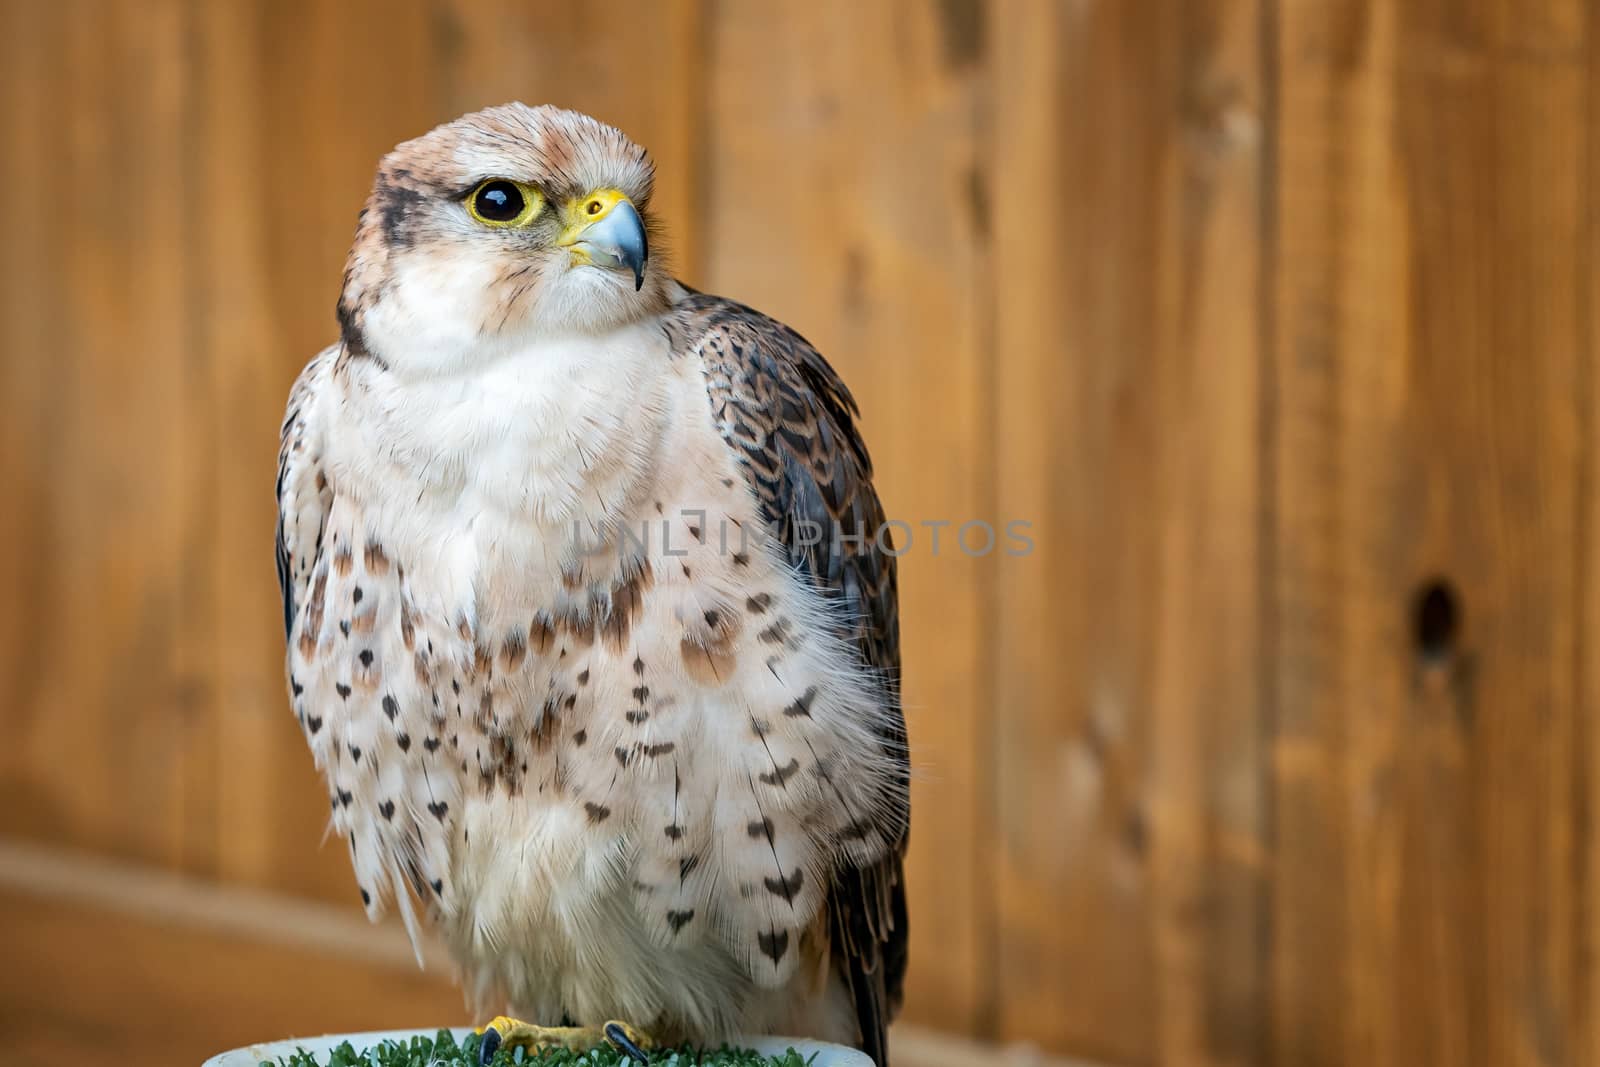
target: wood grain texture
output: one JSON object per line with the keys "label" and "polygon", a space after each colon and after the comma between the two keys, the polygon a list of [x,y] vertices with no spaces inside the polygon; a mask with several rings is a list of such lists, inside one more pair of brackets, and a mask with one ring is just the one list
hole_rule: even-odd
{"label": "wood grain texture", "polygon": [[[1136,1065],[1600,1065],[1600,832],[1600,668],[1600,446],[1599,261],[1600,14],[1591,0],[894,0],[874,4],[671,0],[590,11],[545,0],[0,0],[0,838],[64,845],[357,912],[345,856],[320,847],[325,798],[285,704],[270,552],[272,452],[288,382],[331,336],[342,261],[377,159],[393,145],[463,111],[508,99],[574,105],[622,126],[657,157],[659,212],[681,277],[779,316],[817,343],[857,394],[901,559],[907,714],[916,764],[909,1017],[947,1029]],[[148,1050],[150,1017],[199,1010],[206,979],[283,1031],[386,1021],[382,978],[329,961],[353,999],[332,1007],[280,977],[309,956],[6,895],[0,942],[31,964],[0,986],[0,1025],[42,1060],[83,1053],[77,1028],[94,1018]],[[1435,584],[1456,600],[1460,623],[1419,648],[1418,601]],[[997,549],[976,559],[956,539],[971,520],[997,527]],[[100,978],[69,955],[89,942],[111,946]],[[395,1006],[426,1012],[437,989],[400,985]],[[1027,522],[1032,552],[1007,556],[1010,520]],[[259,975],[216,970],[224,944]]]}
{"label": "wood grain texture", "polygon": [[1578,718],[1574,745],[1583,775],[1581,789],[1573,802],[1581,817],[1591,821],[1590,827],[1578,822],[1576,847],[1583,879],[1577,907],[1579,924],[1572,936],[1580,964],[1576,993],[1577,1023],[1570,1036],[1574,1062],[1586,1065],[1600,1064],[1600,978],[1594,962],[1600,959],[1600,905],[1592,897],[1600,867],[1600,833],[1593,832],[1592,821],[1600,810],[1600,726],[1594,719],[1600,704],[1600,658],[1592,654],[1593,643],[1600,634],[1600,495],[1600,355],[1600,215],[1600,166],[1596,165],[1594,150],[1600,146],[1600,13],[1585,26],[1586,102],[1586,133],[1591,154],[1583,175],[1587,211],[1577,234],[1579,248],[1576,258],[1585,342],[1578,394],[1582,438],[1578,522],[1579,542],[1576,589],[1579,598],[1577,681],[1582,713]]}
{"label": "wood grain texture", "polygon": [[[1600,727],[1594,720],[1600,705],[1600,658],[1589,653],[1600,634],[1600,495],[1600,341],[1600,167],[1595,160],[1595,147],[1600,146],[1600,20],[1592,26],[1585,26],[1587,134],[1591,154],[1583,175],[1588,210],[1579,234],[1578,279],[1586,343],[1578,394],[1582,457],[1579,481],[1578,625],[1578,692],[1583,709],[1573,741],[1582,775],[1582,789],[1572,803],[1590,823],[1600,811]],[[1600,905],[1589,895],[1578,900],[1579,925],[1572,937],[1579,958],[1578,1023],[1571,1034],[1574,1063],[1600,1065],[1600,977],[1593,962],[1600,959]],[[1592,888],[1600,872],[1600,834],[1582,826],[1575,844],[1587,888]]]}
{"label": "wood grain texture", "polygon": [[1264,883],[1263,710],[1258,689],[1258,337],[1262,94],[1254,3],[1057,6],[1044,18],[1041,7],[997,4],[994,146],[998,511],[1035,520],[1036,554],[999,570],[994,698],[998,743],[999,1032],[1119,1062],[1256,1063],[1261,1057]]}
{"label": "wood grain texture", "polygon": [[[188,535],[180,501],[187,487],[191,427],[180,418],[151,418],[151,412],[178,412],[186,395],[183,362],[187,272],[183,121],[186,81],[181,3],[91,11],[92,3],[7,8],[0,66],[25,72],[3,104],[8,175],[16,180],[0,219],[7,231],[3,285],[6,292],[7,412],[18,419],[5,467],[6,550],[14,615],[8,625],[4,687],[10,738],[0,773],[0,832],[69,837],[116,854],[182,866],[204,850],[186,834],[189,812],[205,803],[206,716],[182,664],[180,628],[188,584],[179,547]],[[64,178],[72,189],[77,208],[63,211]]]}
{"label": "wood grain texture", "polygon": [[[431,970],[419,973],[403,930],[374,928],[349,909],[111,862],[89,855],[0,841],[0,938],[32,968],[10,967],[0,978],[0,1063],[95,1063],[112,1049],[118,1064],[198,1064],[206,1055],[259,1040],[362,1029],[467,1025],[461,1000],[438,966],[443,946],[425,944]],[[1033,1049],[1000,1049],[903,1024],[890,1031],[893,1063],[916,1067],[1090,1067],[1080,1062],[1043,1057]]]}
{"label": "wood grain texture", "polygon": [[[459,994],[441,971],[419,972],[406,946],[325,905],[274,906],[249,891],[205,889],[171,877],[131,874],[103,862],[31,857],[50,873],[30,885],[6,875],[0,890],[0,937],[12,959],[29,962],[0,972],[0,1032],[7,1042],[0,1063],[95,1063],[109,1056],[129,1067],[199,1063],[217,1051],[284,1036],[430,1025],[462,1026],[469,1022]],[[0,847],[6,861],[21,862],[25,858],[16,848]],[[104,898],[118,887],[125,894],[110,907]]]}
{"label": "wood grain texture", "polygon": [[[1525,51],[1529,26],[1480,6],[1327,3],[1286,6],[1280,14],[1282,169],[1277,189],[1275,587],[1277,617],[1273,1002],[1276,1063],[1562,1064],[1589,1061],[1574,1043],[1590,966],[1574,948],[1590,887],[1576,841],[1590,831],[1585,815],[1575,578],[1579,553],[1580,395],[1589,338],[1575,237],[1589,215],[1582,65]],[[1420,644],[1416,599],[1438,582],[1459,602],[1459,631]],[[1542,41],[1562,22],[1558,5],[1532,5],[1552,18],[1537,31]]]}
{"label": "wood grain texture", "polygon": [[[977,148],[979,46],[951,6],[922,2],[864,4],[718,5],[708,31],[705,187],[702,196],[707,288],[776,316],[806,336],[838,370],[858,400],[883,502],[898,546],[906,716],[914,754],[913,819],[907,867],[911,898],[909,1017],[963,1030],[975,1026],[988,977],[985,836],[989,825],[985,763],[985,585],[1005,556],[969,557],[953,543],[961,523],[993,520],[985,495],[986,371],[982,345],[986,213]],[[947,521],[937,553],[925,521]]]}

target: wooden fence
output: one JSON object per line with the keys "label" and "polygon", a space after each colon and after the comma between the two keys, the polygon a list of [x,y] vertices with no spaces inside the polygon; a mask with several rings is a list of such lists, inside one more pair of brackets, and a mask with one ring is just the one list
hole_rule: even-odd
{"label": "wooden fence", "polygon": [[[1600,209],[1600,14],[1585,0],[660,0],[595,5],[471,0],[0,0],[0,946],[0,1033],[44,1063],[113,1043],[126,1063],[150,1063],[261,1032],[462,1019],[444,980],[404,972],[385,933],[363,941],[345,857],[318,849],[326,802],[285,704],[270,538],[277,418],[297,367],[330,338],[342,259],[376,159],[393,144],[458,113],[510,99],[573,105],[619,125],[651,149],[679,275],[777,314],[818,343],[859,395],[888,511],[920,532],[902,564],[907,698],[916,763],[910,1020],[930,1027],[1127,1065],[1600,1065],[1600,686],[1595,255]],[[933,552],[921,522],[1030,522],[1031,554]]]}

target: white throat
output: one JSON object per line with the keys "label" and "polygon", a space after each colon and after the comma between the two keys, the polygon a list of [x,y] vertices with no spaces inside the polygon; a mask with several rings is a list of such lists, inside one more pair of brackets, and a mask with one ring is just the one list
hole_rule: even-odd
{"label": "white throat", "polygon": [[607,343],[626,334],[628,325],[650,317],[646,300],[621,273],[589,266],[569,267],[559,262],[517,264],[483,254],[469,243],[458,245],[442,243],[425,251],[393,256],[381,295],[366,308],[360,325],[366,345],[403,379],[456,372],[478,372],[492,361],[524,355],[532,346],[566,337],[580,337],[587,343]]}
{"label": "white throat", "polygon": [[480,351],[464,368],[411,375],[366,359],[347,360],[340,387],[326,394],[331,402],[344,403],[348,417],[327,423],[342,428],[327,443],[328,465],[341,490],[393,514],[392,523],[403,523],[405,513],[450,511],[470,523],[490,518],[536,529],[521,531],[566,544],[579,524],[587,538],[606,532],[648,489],[648,477],[672,404],[667,340],[658,324],[647,320],[598,336],[536,338]]}

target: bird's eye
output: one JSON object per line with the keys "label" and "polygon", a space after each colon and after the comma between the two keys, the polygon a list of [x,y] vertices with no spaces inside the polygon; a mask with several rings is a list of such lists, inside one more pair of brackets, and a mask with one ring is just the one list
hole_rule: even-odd
{"label": "bird's eye", "polygon": [[505,228],[526,225],[536,217],[542,203],[542,196],[532,187],[506,179],[489,179],[479,184],[468,197],[466,203],[469,214],[477,221],[490,227]]}

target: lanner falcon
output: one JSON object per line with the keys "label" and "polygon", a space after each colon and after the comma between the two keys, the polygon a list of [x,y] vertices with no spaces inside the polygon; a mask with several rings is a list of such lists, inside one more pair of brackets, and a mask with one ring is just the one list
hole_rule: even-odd
{"label": "lanner falcon", "polygon": [[463,117],[399,146],[382,161],[349,253],[338,310],[341,339],[309,362],[291,391],[279,457],[277,549],[292,708],[329,787],[333,827],[348,843],[361,898],[373,919],[393,902],[415,938],[418,902],[453,954],[474,1007],[509,1005],[487,1044],[714,1043],[737,1033],[783,1033],[855,1044],[885,1065],[885,1028],[900,1003],[908,936],[902,866],[909,825],[908,760],[901,706],[895,564],[852,396],[825,359],[794,331],[742,305],[684,287],[651,255],[653,162],[622,133],[580,113],[511,103]]}

